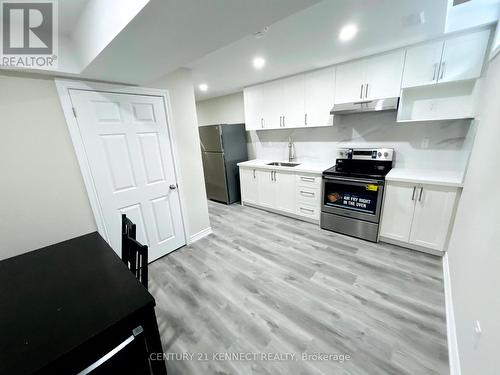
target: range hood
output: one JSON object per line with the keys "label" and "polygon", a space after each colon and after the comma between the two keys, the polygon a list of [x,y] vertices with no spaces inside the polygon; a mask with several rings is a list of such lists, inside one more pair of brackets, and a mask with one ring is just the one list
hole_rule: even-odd
{"label": "range hood", "polygon": [[399,100],[398,96],[393,98],[389,98],[366,101],[362,101],[358,102],[350,103],[335,104],[329,114],[345,114],[365,112],[379,111],[396,110],[398,107]]}

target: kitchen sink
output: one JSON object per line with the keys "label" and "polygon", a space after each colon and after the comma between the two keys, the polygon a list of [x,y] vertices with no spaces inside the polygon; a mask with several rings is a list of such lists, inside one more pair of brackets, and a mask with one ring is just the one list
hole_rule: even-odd
{"label": "kitchen sink", "polygon": [[296,163],[282,162],[273,162],[266,164],[272,166],[290,167],[295,167],[299,165],[300,165],[300,163]]}

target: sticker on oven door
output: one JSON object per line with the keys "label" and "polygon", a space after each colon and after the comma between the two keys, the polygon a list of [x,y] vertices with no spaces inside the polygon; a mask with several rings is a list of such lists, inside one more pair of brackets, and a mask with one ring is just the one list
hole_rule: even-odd
{"label": "sticker on oven door", "polygon": [[369,185],[366,185],[366,190],[371,191],[378,191],[378,185],[371,184],[367,184]]}

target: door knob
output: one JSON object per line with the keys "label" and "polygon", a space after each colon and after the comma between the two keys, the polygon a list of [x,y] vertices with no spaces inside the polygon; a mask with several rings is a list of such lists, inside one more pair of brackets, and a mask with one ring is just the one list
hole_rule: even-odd
{"label": "door knob", "polygon": [[168,187],[172,190],[174,190],[178,187],[176,185],[172,184]]}

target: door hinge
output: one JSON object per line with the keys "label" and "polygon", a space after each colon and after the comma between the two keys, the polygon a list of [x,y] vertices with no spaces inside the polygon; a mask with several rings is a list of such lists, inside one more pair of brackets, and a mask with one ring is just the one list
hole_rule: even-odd
{"label": "door hinge", "polygon": [[74,107],[72,107],[72,109],[75,119],[77,116],[76,111]]}

